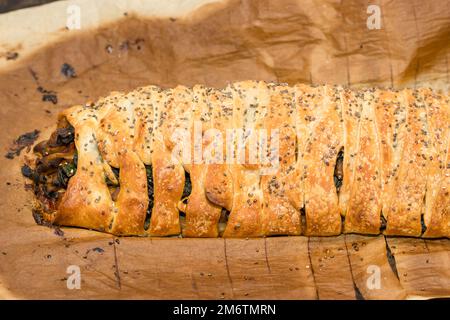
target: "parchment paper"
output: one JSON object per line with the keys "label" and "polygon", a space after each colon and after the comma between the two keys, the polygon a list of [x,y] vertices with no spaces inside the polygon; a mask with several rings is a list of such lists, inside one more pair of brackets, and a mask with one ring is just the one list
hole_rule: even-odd
{"label": "parchment paper", "polygon": [[[0,75],[1,149],[5,155],[12,141],[21,134],[36,129],[42,130],[41,139],[47,138],[54,125],[58,112],[71,105],[97,99],[113,90],[127,91],[142,85],[154,84],[166,87],[198,84],[221,87],[232,81],[250,79],[286,82],[325,83],[355,86],[429,86],[443,90],[449,89],[450,27],[450,1],[283,1],[234,1],[203,4],[199,1],[150,2],[131,1],[79,1],[86,24],[79,32],[65,29],[66,8],[71,2],[65,1],[0,15]],[[327,238],[283,237],[250,240],[118,238],[92,231],[62,227],[64,235],[56,235],[53,229],[36,225],[31,214],[31,192],[26,192],[20,172],[21,163],[32,155],[24,150],[18,159],[0,158],[0,297],[7,298],[90,298],[273,299],[394,299],[439,297],[450,296],[450,241],[401,238],[367,237],[352,235]],[[366,25],[368,4],[377,4],[381,10],[381,29],[369,30]],[[68,266],[79,266],[81,273],[81,289],[67,289]],[[74,78],[61,75],[61,65],[69,63],[77,73]],[[57,104],[43,100],[42,89],[57,96]],[[373,275],[380,275],[379,283],[373,281]]]}

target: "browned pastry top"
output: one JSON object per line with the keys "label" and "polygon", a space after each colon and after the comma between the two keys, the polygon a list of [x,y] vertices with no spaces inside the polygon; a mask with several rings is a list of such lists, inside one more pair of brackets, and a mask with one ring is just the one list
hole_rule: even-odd
{"label": "browned pastry top", "polygon": [[[60,119],[68,122],[75,129],[75,142],[78,158],[77,169],[53,212],[43,212],[44,218],[55,224],[93,229],[120,235],[170,236],[182,234],[189,237],[254,237],[274,235],[299,235],[324,236],[351,233],[435,237],[450,237],[450,128],[449,97],[427,89],[384,90],[380,89],[352,90],[336,86],[283,85],[258,81],[245,81],[231,84],[222,90],[206,88],[200,85],[189,88],[182,86],[166,90],[153,86],[143,87],[125,94],[115,92],[95,103],[71,107],[60,114]],[[191,186],[191,194],[183,194],[189,178]],[[108,182],[118,186],[112,195]],[[184,212],[182,225],[180,221],[180,211]],[[224,230],[218,227],[226,220]],[[118,178],[113,172],[119,168]]]}

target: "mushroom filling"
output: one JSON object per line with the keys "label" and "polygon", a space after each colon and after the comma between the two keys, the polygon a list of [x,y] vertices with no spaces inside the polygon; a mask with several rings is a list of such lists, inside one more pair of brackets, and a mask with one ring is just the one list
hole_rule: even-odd
{"label": "mushroom filling", "polygon": [[39,143],[32,149],[37,156],[34,169],[27,165],[22,166],[22,174],[33,181],[33,190],[41,205],[41,209],[49,214],[56,210],[68,183],[69,179],[75,174],[77,167],[77,154],[74,142],[74,128],[63,118],[59,123],[57,128],[52,134],[49,139]]}
{"label": "mushroom filling", "polygon": [[178,204],[178,209],[180,213],[180,217],[184,219],[185,215],[187,209],[188,199],[192,191],[192,184],[190,176],[190,173],[185,170],[185,180],[182,194],[181,199]]}
{"label": "mushroom filling", "polygon": [[384,232],[386,228],[387,224],[387,222],[384,216],[383,215],[382,213],[380,216],[380,232]]}
{"label": "mushroom filling", "polygon": [[182,198],[183,202],[187,202],[187,198],[188,198],[192,191],[192,184],[191,180],[190,175],[186,170],[185,172],[185,182],[183,191],[182,196]]}
{"label": "mushroom filling", "polygon": [[334,182],[336,189],[338,195],[343,182],[343,166],[344,154],[344,150],[342,147],[341,149],[338,153],[334,172]]}
{"label": "mushroom filling", "polygon": [[[78,156],[74,141],[75,134],[74,129],[65,118],[59,121],[58,127],[52,134],[49,139],[40,142],[32,149],[37,157],[35,162],[34,169],[27,165],[22,166],[22,174],[33,181],[33,190],[40,204],[40,210],[47,213],[54,213],[57,209],[61,199],[67,188],[70,178],[76,174],[78,162]],[[121,187],[112,181],[106,176],[105,181],[111,194],[111,199],[116,200]],[[118,182],[119,174],[119,169],[110,167]]]}

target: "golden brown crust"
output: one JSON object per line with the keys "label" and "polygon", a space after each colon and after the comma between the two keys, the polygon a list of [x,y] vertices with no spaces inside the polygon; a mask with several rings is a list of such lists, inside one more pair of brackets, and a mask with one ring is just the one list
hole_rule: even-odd
{"label": "golden brown crust", "polygon": [[[205,180],[205,192],[208,199],[215,204],[224,208],[229,211],[231,211],[233,200],[233,180],[231,168],[226,157],[227,153],[226,132],[234,127],[233,122],[233,99],[230,91],[212,89],[208,89],[208,103],[211,110],[211,126],[215,131],[218,136],[222,138],[222,146],[217,145],[215,149],[222,150],[222,162],[216,161],[208,165]],[[220,155],[216,156],[220,159]]]}
{"label": "golden brown crust", "polygon": [[427,89],[423,89],[424,98],[427,112],[428,132],[430,151],[429,156],[428,175],[426,193],[424,220],[426,230],[423,236],[428,238],[446,237],[450,237],[450,160],[449,156],[450,152],[450,121],[449,98],[442,95],[438,95]]}
{"label": "golden brown crust", "polygon": [[[192,188],[191,193],[187,200],[187,204],[185,209],[186,217],[185,228],[182,234],[187,237],[218,237],[219,232],[218,225],[221,213],[221,207],[208,200],[205,190],[205,181],[208,165],[202,162],[198,157],[202,155],[203,149],[209,145],[208,139],[204,136],[211,127],[212,104],[208,100],[208,96],[206,88],[202,86],[194,86],[193,91],[192,104],[193,122],[190,129],[191,135],[191,148],[194,152],[198,152],[196,159],[194,153],[192,156],[192,162],[188,165]],[[196,150],[196,145],[199,144],[199,139],[201,139],[201,146],[200,150]],[[201,126],[201,130],[197,127]],[[199,133],[194,129],[198,129]]]}
{"label": "golden brown crust", "polygon": [[342,114],[343,136],[343,145],[345,154],[343,164],[343,183],[340,189],[339,196],[339,201],[340,211],[343,216],[345,216],[347,212],[351,196],[351,189],[354,182],[354,171],[356,159],[358,151],[358,145],[360,129],[359,120],[361,116],[363,106],[362,104],[363,100],[358,98],[359,92],[356,92],[350,89],[344,89],[341,93],[341,106]]}
{"label": "golden brown crust", "polygon": [[177,205],[182,195],[184,184],[184,172],[183,167],[179,164],[174,164],[171,160],[171,154],[163,147],[161,141],[155,140],[154,151],[152,159],[152,168],[154,187],[154,203],[151,215],[150,223],[149,234],[153,236],[164,236],[180,234],[181,230],[180,226],[178,206]]}
{"label": "golden brown crust", "polygon": [[160,90],[158,87],[152,86],[137,88],[136,92],[138,96],[137,104],[135,108],[136,119],[135,128],[136,135],[133,147],[139,157],[145,165],[151,165],[153,149],[152,148],[152,144],[154,124],[154,114],[152,100],[152,95],[158,94]]}
{"label": "golden brown crust", "polygon": [[[386,235],[420,236],[422,232],[422,217],[426,229],[423,237],[450,237],[450,159],[449,98],[427,89],[394,91],[381,89],[360,91],[328,86],[284,85],[253,81],[243,81],[219,90],[196,86],[192,89],[182,86],[166,90],[153,86],[144,87],[126,94],[115,92],[93,104],[72,107],[61,113],[60,119],[65,119],[75,128],[75,145],[78,152],[78,167],[59,203],[57,212],[44,214],[44,218],[56,224],[94,229],[119,235],[144,235],[157,236],[180,235],[180,208],[186,215],[183,235],[189,237],[219,237],[218,223],[223,207],[230,212],[223,237],[255,237],[267,235],[293,235],[324,236],[341,234],[341,215],[345,217],[344,232],[374,234],[380,233],[380,214],[387,220]],[[342,187],[337,187],[335,174],[338,152],[344,151]],[[200,123],[201,163],[195,163],[195,129]],[[181,199],[185,185],[185,171],[191,175],[192,191],[185,199]],[[259,129],[264,129],[267,138],[277,129],[279,141],[266,139],[266,151]],[[229,130],[242,129],[242,143],[235,135],[228,146]],[[255,145],[257,154],[264,153],[273,161],[269,164],[254,156]],[[240,150],[241,158],[230,158],[230,147]],[[147,212],[151,212],[148,229],[144,231]],[[146,166],[151,166],[152,177],[147,177]],[[278,156],[272,157],[271,149],[279,150]],[[154,191],[149,199],[148,188]],[[276,171],[266,170],[276,165]],[[113,172],[120,170],[118,178]],[[216,136],[224,143],[218,144]],[[205,163],[205,155],[210,161]]]}
{"label": "golden brown crust", "polygon": [[362,106],[358,119],[358,129],[355,137],[355,131],[349,132],[344,146],[344,150],[355,150],[350,172],[349,182],[350,192],[345,213],[345,217],[344,232],[349,233],[376,234],[380,233],[381,193],[381,187],[380,168],[381,164],[379,150],[379,140],[377,130],[377,125],[375,115],[375,101],[378,97],[377,93],[371,90],[362,93],[362,95],[356,98],[363,101],[359,102]]}
{"label": "golden brown crust", "polygon": [[60,225],[75,226],[104,231],[108,230],[113,217],[113,207],[109,191],[105,182],[104,172],[99,153],[96,145],[95,130],[97,126],[97,120],[90,116],[90,111],[80,105],[67,110],[65,114],[70,122],[74,123],[79,122],[74,117],[81,118],[83,125],[77,127],[75,142],[76,146],[79,151],[78,160],[78,169],[75,175],[70,179],[67,190],[64,195],[53,222]]}
{"label": "golden brown crust", "polygon": [[121,186],[116,203],[117,212],[112,223],[110,232],[119,235],[140,235],[143,231],[147,208],[149,203],[147,191],[147,182],[146,173],[144,165],[135,152],[124,152],[119,156],[120,170],[120,176],[119,178]]}
{"label": "golden brown crust", "polygon": [[149,231],[150,235],[155,236],[162,236],[175,235],[181,232],[178,207],[178,202],[182,195],[185,181],[184,170],[182,165],[167,146],[173,145],[172,136],[168,134],[172,132],[172,127],[178,112],[178,102],[174,98],[179,97],[178,93],[171,90],[166,90],[153,97],[154,114],[156,114],[153,141],[152,170],[154,186],[154,203],[151,215]]}
{"label": "golden brown crust", "polygon": [[277,147],[279,151],[279,161],[278,168],[273,168],[275,173],[262,176],[261,181],[263,191],[264,205],[263,209],[266,215],[267,226],[265,226],[265,235],[301,235],[301,226],[300,211],[291,204],[288,197],[286,197],[286,192],[289,186],[289,172],[294,169],[296,158],[295,104],[294,101],[294,90],[286,86],[271,86],[270,91],[270,100],[264,127],[267,131],[267,136],[270,137],[273,131],[277,130],[279,139],[276,146],[272,146],[271,140],[269,138],[269,148]]}
{"label": "golden brown crust", "polygon": [[333,178],[334,170],[338,152],[342,146],[342,128],[340,120],[340,110],[337,104],[334,100],[334,93],[331,87],[319,87],[319,90],[314,90],[315,100],[310,115],[312,117],[309,126],[306,146],[303,152],[303,157],[304,169],[306,169],[304,181],[305,203],[306,225],[305,234],[309,236],[326,236],[341,234],[341,219],[339,210],[337,193]]}
{"label": "golden brown crust", "polygon": [[394,185],[387,208],[387,225],[385,233],[389,235],[420,236],[422,232],[421,221],[421,215],[424,210],[424,201],[427,177],[428,152],[426,110],[422,95],[420,91],[407,89],[403,91],[404,97],[404,101],[407,112],[406,123],[403,129],[403,137],[404,141],[401,151],[401,159],[398,169],[398,175],[394,179]]}
{"label": "golden brown crust", "polygon": [[375,104],[375,117],[377,132],[379,143],[379,151],[381,163],[380,166],[380,176],[382,185],[381,200],[383,217],[387,218],[389,202],[396,200],[392,198],[393,190],[398,172],[398,167],[400,166],[401,152],[404,140],[404,128],[406,124],[406,108],[403,102],[403,91],[378,90],[378,98]]}
{"label": "golden brown crust", "polygon": [[309,143],[309,137],[312,129],[318,119],[315,114],[316,110],[315,106],[322,103],[322,87],[313,87],[302,84],[296,84],[293,88],[295,112],[293,116],[295,123],[296,137],[296,161],[293,165],[293,169],[287,174],[285,179],[287,184],[286,191],[286,195],[293,206],[299,211],[303,209],[305,204],[305,182],[307,167],[304,160],[304,156],[306,148]]}
{"label": "golden brown crust", "polygon": [[[233,96],[233,123],[235,128],[243,130],[235,134],[234,144],[236,151],[235,163],[231,165],[231,170],[233,181],[233,201],[227,225],[223,235],[225,237],[258,237],[264,234],[265,214],[262,208],[263,203],[259,172],[258,168],[248,164],[245,153],[249,135],[248,130],[254,128],[257,124],[263,120],[263,115],[261,103],[262,96],[260,91],[265,89],[260,87],[264,84],[253,81],[246,81],[244,82],[235,83],[228,88]],[[243,136],[242,145],[238,140]]]}

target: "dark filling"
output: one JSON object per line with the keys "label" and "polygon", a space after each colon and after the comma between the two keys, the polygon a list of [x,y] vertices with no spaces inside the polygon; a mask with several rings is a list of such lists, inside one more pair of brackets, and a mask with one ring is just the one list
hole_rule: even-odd
{"label": "dark filling", "polygon": [[[424,220],[424,216],[422,213],[421,218],[421,233],[422,235],[426,232],[427,228],[427,227]],[[426,193],[429,191],[427,190],[426,190],[427,192],[425,192],[423,198],[423,204],[425,208],[426,206]]]}
{"label": "dark filling", "polygon": [[59,202],[67,186],[69,179],[75,174],[77,166],[77,155],[74,140],[74,128],[64,119],[59,122],[57,130],[53,132],[49,139],[38,143],[33,149],[37,156],[34,169],[25,164],[21,169],[22,174],[33,181],[33,190],[38,200],[40,201],[42,210],[49,213],[54,212],[57,208]]}
{"label": "dark filling", "polygon": [[59,165],[57,172],[57,180],[55,181],[56,185],[62,188],[66,189],[68,184],[69,179],[76,173],[77,167],[77,153],[75,153],[73,159],[70,161],[65,161]]}
{"label": "dark filling", "polygon": [[222,236],[227,224],[230,213],[231,212],[224,208],[222,208],[221,215],[219,219],[219,236]]}
{"label": "dark filling", "polygon": [[424,234],[426,232],[427,228],[425,224],[424,217],[424,215],[421,215],[421,233]]}
{"label": "dark filling", "polygon": [[[185,181],[182,195],[181,200],[186,206],[188,202],[188,197],[189,197],[192,191],[192,184],[191,180],[190,175],[186,170],[185,173]],[[182,210],[180,210],[180,218],[183,219],[185,218],[185,212]]]}
{"label": "dark filling", "polygon": [[154,185],[152,171],[152,166],[150,165],[146,165],[147,187],[149,202],[146,214],[146,217],[144,225],[144,230],[148,230],[150,224],[150,220],[152,211],[154,204]]}
{"label": "dark filling", "polygon": [[337,156],[337,158],[334,173],[334,182],[336,189],[337,193],[339,194],[340,189],[342,185],[343,179],[343,166],[344,154],[344,150],[342,147]]}
{"label": "dark filling", "polygon": [[190,177],[190,175],[186,170],[185,172],[185,183],[183,191],[182,198],[183,199],[187,198],[191,193],[192,189],[192,185]]}
{"label": "dark filling", "polygon": [[300,217],[301,229],[302,229],[301,233],[304,234],[306,230],[306,211],[305,207],[302,207],[300,210]]}
{"label": "dark filling", "polygon": [[228,209],[222,208],[221,212],[221,216],[220,217],[219,222],[223,222],[225,223],[227,222],[229,217],[230,211],[226,210]]}
{"label": "dark filling", "polygon": [[382,215],[384,214],[381,214],[380,219],[380,232],[382,233],[386,230],[387,222],[384,216]]}
{"label": "dark filling", "polygon": [[56,141],[54,142],[52,141],[56,146],[61,145],[67,145],[73,142],[74,142],[74,129],[71,125],[69,127],[57,129],[56,134]]}

